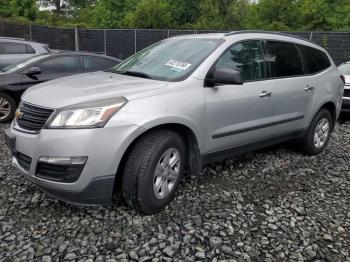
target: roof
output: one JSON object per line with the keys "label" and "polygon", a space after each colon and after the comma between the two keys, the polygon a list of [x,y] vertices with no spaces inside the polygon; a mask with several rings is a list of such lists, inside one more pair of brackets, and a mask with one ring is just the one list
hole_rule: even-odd
{"label": "roof", "polygon": [[268,36],[269,35],[275,36],[279,36],[283,38],[288,38],[301,41],[305,43],[309,43],[323,49],[320,45],[314,42],[307,39],[290,34],[273,31],[253,30],[241,30],[239,31],[234,31],[226,33],[216,33],[188,35],[175,36],[174,38],[205,38],[224,39],[228,37],[241,35],[244,34],[260,34]]}
{"label": "roof", "polygon": [[275,31],[254,30],[253,30],[242,30],[238,31],[233,31],[225,34],[225,36],[229,36],[241,34],[250,34],[248,33],[255,34],[265,34],[283,36],[293,38],[308,42],[313,44],[318,45],[318,44],[305,38],[293,35],[294,34],[283,33]]}

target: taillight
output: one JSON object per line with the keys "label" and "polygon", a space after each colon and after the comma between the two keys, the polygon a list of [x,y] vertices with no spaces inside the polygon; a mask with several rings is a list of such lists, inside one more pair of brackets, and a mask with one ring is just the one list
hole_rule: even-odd
{"label": "taillight", "polygon": [[344,75],[340,75],[341,78],[344,84],[345,84],[345,79]]}

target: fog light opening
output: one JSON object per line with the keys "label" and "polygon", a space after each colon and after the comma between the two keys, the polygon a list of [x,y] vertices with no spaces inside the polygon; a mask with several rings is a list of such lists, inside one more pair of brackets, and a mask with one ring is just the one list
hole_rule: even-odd
{"label": "fog light opening", "polygon": [[86,162],[88,157],[86,156],[68,157],[55,157],[41,156],[38,161],[43,163],[61,165],[84,165]]}

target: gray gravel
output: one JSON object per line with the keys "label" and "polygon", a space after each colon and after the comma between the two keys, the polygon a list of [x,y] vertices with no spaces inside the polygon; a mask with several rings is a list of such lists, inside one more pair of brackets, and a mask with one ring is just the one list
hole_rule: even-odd
{"label": "gray gravel", "polygon": [[3,133],[4,125],[0,129],[0,261],[111,261],[218,261],[222,260],[243,261],[350,261],[350,173],[349,169],[350,147],[350,124],[338,126],[325,153],[315,157],[306,157],[285,145],[245,155],[206,167],[203,171],[204,175],[198,180],[189,178],[182,186],[176,198],[167,209],[156,215],[144,216],[128,208],[121,202],[109,207],[76,207],[58,201],[44,194],[28,182],[10,166],[10,155],[4,144]]}

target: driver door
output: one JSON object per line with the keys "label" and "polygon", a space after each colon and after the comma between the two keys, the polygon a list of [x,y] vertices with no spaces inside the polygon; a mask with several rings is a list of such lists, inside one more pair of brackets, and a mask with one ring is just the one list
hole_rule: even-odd
{"label": "driver door", "polygon": [[217,85],[213,87],[205,88],[206,106],[206,112],[205,119],[209,142],[205,151],[209,153],[258,141],[268,138],[273,127],[268,125],[273,122],[273,112],[274,106],[273,87],[267,79],[268,75],[267,67],[264,58],[264,54],[262,44],[260,40],[250,40],[235,44],[223,54],[208,74],[209,80],[212,74],[216,69],[225,68],[232,69],[240,71],[244,84],[242,85]]}

